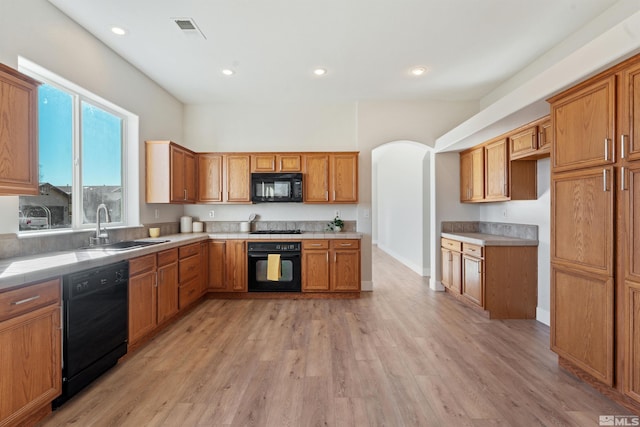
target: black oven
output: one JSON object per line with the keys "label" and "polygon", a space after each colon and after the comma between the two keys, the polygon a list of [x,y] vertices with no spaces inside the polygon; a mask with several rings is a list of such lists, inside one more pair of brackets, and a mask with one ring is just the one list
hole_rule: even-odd
{"label": "black oven", "polygon": [[280,202],[303,202],[303,182],[301,173],[251,173],[251,199],[253,203]]}
{"label": "black oven", "polygon": [[[261,241],[259,242],[249,242],[247,247],[248,259],[248,292],[301,292],[301,242],[285,242]],[[268,276],[269,258],[269,255],[278,255],[270,262],[279,262],[279,274],[276,280],[269,280]]]}

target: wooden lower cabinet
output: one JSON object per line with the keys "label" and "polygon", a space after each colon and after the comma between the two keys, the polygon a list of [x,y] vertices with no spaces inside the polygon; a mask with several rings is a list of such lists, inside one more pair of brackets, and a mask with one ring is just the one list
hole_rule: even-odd
{"label": "wooden lower cabinet", "polygon": [[214,292],[223,292],[227,291],[226,282],[225,266],[226,262],[226,241],[213,240],[208,242],[208,277],[207,290]]}
{"label": "wooden lower cabinet", "polygon": [[28,420],[32,424],[51,410],[51,401],[61,394],[62,379],[61,342],[60,280],[56,279],[0,294],[0,370],[0,427],[21,425]]}
{"label": "wooden lower cabinet", "polygon": [[202,295],[202,281],[205,279],[202,276],[202,268],[201,243],[199,242],[179,247],[178,273],[179,289],[179,309],[181,310],[197,301]]}
{"label": "wooden lower cabinet", "polygon": [[175,248],[157,254],[158,265],[157,272],[157,324],[160,325],[172,317],[177,313],[179,308],[178,303],[178,250]]}
{"label": "wooden lower cabinet", "polygon": [[466,254],[462,256],[462,294],[471,301],[481,307],[484,307],[484,287],[483,264],[483,259],[472,257]]}
{"label": "wooden lower cabinet", "polygon": [[551,315],[551,349],[607,385],[612,385],[614,380],[613,372],[614,342],[614,324],[613,281],[611,277],[597,275],[552,264],[551,304],[553,309]]}
{"label": "wooden lower cabinet", "polygon": [[441,248],[442,258],[442,284],[451,291],[460,294],[462,291],[462,282],[461,259],[461,253],[450,249],[444,248]]}
{"label": "wooden lower cabinet", "polygon": [[302,257],[302,292],[324,292],[328,291],[339,292],[359,292],[361,288],[360,279],[360,241],[356,239],[338,239],[334,240],[311,240],[303,241],[302,246],[303,250]]}
{"label": "wooden lower cabinet", "polygon": [[135,343],[155,329],[157,322],[157,304],[156,300],[157,296],[156,281],[156,254],[150,254],[129,260],[129,291],[128,298],[129,304],[128,339],[130,345]]}
{"label": "wooden lower cabinet", "polygon": [[640,402],[640,283],[627,282],[625,286],[625,297],[626,303],[624,315],[628,326],[627,334],[625,342],[625,363],[624,370],[626,377],[624,380],[624,392],[630,397],[636,401]]}
{"label": "wooden lower cabinet", "polygon": [[302,291],[318,292],[329,291],[331,280],[330,271],[329,244],[328,240],[311,240],[302,242]]}
{"label": "wooden lower cabinet", "polygon": [[188,306],[200,298],[203,294],[202,268],[200,254],[201,242],[129,259],[129,346],[137,343],[178,314],[180,310]]}
{"label": "wooden lower cabinet", "polygon": [[247,292],[248,288],[247,268],[247,258],[246,241],[242,240],[228,240],[226,243],[225,259],[226,283],[228,291],[239,292]]}
{"label": "wooden lower cabinet", "polygon": [[445,238],[441,238],[442,265],[441,281],[447,292],[472,306],[482,308],[491,319],[532,319],[536,318],[537,296],[537,246],[482,246]]}

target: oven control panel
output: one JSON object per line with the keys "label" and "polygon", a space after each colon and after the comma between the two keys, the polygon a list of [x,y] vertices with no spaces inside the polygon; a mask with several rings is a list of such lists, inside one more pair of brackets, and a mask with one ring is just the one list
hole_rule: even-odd
{"label": "oven control panel", "polygon": [[266,241],[264,242],[249,242],[247,248],[248,252],[290,252],[301,252],[301,242],[276,242]]}

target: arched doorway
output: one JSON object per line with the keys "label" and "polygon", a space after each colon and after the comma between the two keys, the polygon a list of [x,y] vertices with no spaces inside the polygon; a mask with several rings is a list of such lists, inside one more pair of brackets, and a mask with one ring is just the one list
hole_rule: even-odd
{"label": "arched doorway", "polygon": [[432,148],[420,143],[411,141],[395,141],[376,147],[372,152],[372,240],[378,247],[422,276],[430,276],[430,241],[431,235],[430,216],[430,167]]}

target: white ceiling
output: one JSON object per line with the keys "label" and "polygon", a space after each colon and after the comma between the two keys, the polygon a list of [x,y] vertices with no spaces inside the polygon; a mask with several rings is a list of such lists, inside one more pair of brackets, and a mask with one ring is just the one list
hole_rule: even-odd
{"label": "white ceiling", "polygon": [[[446,100],[476,100],[482,97],[613,5],[615,0],[228,0],[50,0],[54,5],[175,96],[185,103],[286,102],[348,102],[362,100],[437,99]],[[207,38],[184,35],[171,18],[192,18]],[[411,76],[407,71],[416,64],[428,67],[430,72],[421,77]],[[113,25],[125,28],[128,34],[119,38],[109,30]],[[323,77],[313,76],[312,69],[323,66],[329,72]],[[236,73],[229,77],[221,74],[222,68],[232,68]]]}

